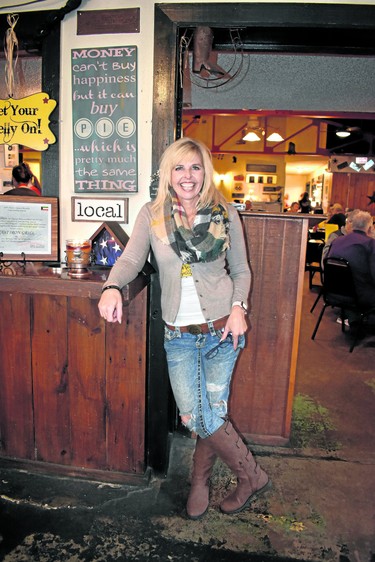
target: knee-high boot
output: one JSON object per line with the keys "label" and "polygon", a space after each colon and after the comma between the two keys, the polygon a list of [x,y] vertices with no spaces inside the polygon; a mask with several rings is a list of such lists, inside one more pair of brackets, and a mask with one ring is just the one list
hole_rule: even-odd
{"label": "knee-high boot", "polygon": [[191,480],[191,487],[186,508],[187,514],[190,519],[198,519],[206,513],[209,503],[209,479],[217,456],[210,446],[208,442],[210,438],[203,439],[198,436],[197,438],[196,447],[193,458],[193,468]]}
{"label": "knee-high boot", "polygon": [[221,459],[234,473],[237,477],[238,483],[236,489],[223,500],[220,506],[221,511],[227,514],[232,514],[240,512],[244,509],[259,495],[272,486],[268,476],[255,460],[248,448],[234,428],[230,421],[226,421],[213,435],[211,435],[207,440],[212,448]]}

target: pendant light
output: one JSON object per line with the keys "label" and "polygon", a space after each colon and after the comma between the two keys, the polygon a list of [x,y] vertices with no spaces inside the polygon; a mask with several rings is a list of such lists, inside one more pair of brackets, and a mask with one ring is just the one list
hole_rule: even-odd
{"label": "pendant light", "polygon": [[261,141],[261,135],[264,135],[264,128],[260,126],[260,122],[259,117],[249,116],[247,123],[246,129],[244,129],[242,140],[250,142],[257,142]]}
{"label": "pendant light", "polygon": [[260,141],[261,139],[258,134],[253,131],[250,131],[246,133],[246,134],[243,138],[244,141],[255,142]]}
{"label": "pendant light", "polygon": [[277,132],[273,132],[268,136],[266,140],[269,142],[280,142],[284,141],[284,138]]}

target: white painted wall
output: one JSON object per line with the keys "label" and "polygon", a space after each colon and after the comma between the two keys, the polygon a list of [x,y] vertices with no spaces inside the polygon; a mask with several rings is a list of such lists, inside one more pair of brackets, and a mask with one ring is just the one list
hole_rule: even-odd
{"label": "white painted wall", "polygon": [[306,189],[306,183],[308,180],[308,176],[303,175],[287,174],[285,180],[285,189],[284,191],[285,195],[288,195],[288,202],[289,206],[294,202],[298,202],[301,195]]}
{"label": "white painted wall", "polygon": [[[129,235],[132,230],[135,219],[142,205],[149,200],[149,187],[151,171],[151,154],[152,94],[151,90],[153,73],[153,3],[143,0],[136,3],[140,10],[140,33],[87,35],[76,36],[77,20],[76,12],[69,14],[64,20],[62,28],[61,61],[60,121],[60,196],[62,204],[60,210],[60,223],[62,248],[67,237],[90,236],[94,233],[101,223],[72,222],[71,217],[71,208],[70,201],[72,196],[77,195],[74,191],[72,118],[71,83],[71,49],[90,47],[115,46],[137,46],[138,54],[138,193],[124,193],[120,195],[129,198],[129,223],[121,225]],[[104,7],[102,0],[85,0],[78,9],[100,9]],[[109,0],[105,4],[105,8],[121,8],[134,6],[129,2]]]}

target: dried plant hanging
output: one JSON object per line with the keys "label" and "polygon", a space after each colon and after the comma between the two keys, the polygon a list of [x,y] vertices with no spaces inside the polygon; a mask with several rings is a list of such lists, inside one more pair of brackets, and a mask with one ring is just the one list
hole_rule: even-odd
{"label": "dried plant hanging", "polygon": [[13,97],[14,77],[14,70],[16,66],[18,58],[18,40],[14,29],[18,21],[19,17],[17,14],[8,14],[7,19],[9,27],[6,31],[4,42],[5,66],[5,80],[7,89],[8,97]]}

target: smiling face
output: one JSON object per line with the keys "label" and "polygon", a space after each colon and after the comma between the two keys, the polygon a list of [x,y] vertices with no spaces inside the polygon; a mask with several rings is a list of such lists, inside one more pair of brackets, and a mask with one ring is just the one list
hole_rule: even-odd
{"label": "smiling face", "polygon": [[182,205],[189,207],[195,207],[204,181],[204,170],[201,157],[197,154],[192,153],[186,156],[172,168],[171,175],[171,185],[176,193]]}

